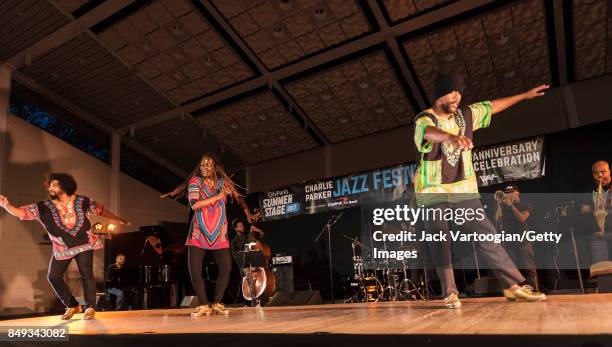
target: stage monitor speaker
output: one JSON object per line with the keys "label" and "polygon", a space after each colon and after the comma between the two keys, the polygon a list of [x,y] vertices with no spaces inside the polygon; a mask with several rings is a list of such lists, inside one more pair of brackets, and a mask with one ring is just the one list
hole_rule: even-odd
{"label": "stage monitor speaker", "polygon": [[612,274],[604,274],[606,275],[601,275],[597,277],[597,285],[598,293],[612,293]]}
{"label": "stage monitor speaker", "polygon": [[199,305],[199,301],[197,297],[198,296],[185,296],[182,301],[180,306],[183,307],[195,307]]}
{"label": "stage monitor speaker", "polygon": [[493,277],[482,277],[476,279],[474,283],[474,293],[478,295],[496,295],[502,292],[499,283],[497,279]]}
{"label": "stage monitor speaker", "polygon": [[272,270],[275,276],[276,282],[276,290],[280,292],[294,292],[294,281],[293,264],[289,263],[290,264],[283,264],[273,265]]}
{"label": "stage monitor speaker", "polygon": [[274,294],[266,306],[290,306],[313,305],[318,305],[323,304],[320,292],[317,290],[315,291],[304,291],[284,292],[280,291]]}

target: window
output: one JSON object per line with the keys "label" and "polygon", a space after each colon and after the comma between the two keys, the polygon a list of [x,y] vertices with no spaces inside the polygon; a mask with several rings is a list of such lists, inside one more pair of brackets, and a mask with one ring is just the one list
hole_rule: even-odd
{"label": "window", "polygon": [[102,131],[88,124],[37,94],[33,92],[13,81],[9,108],[9,112],[18,117],[38,127],[106,163],[110,163],[110,136]]}
{"label": "window", "polygon": [[160,165],[141,155],[127,146],[122,145],[121,150],[121,158],[120,171],[162,193],[166,193],[172,190],[184,181],[184,179],[169,171]]}

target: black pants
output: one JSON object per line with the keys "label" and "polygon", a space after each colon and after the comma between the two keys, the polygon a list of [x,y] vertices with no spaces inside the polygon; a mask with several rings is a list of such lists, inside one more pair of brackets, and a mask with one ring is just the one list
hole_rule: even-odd
{"label": "black pants", "polygon": [[[47,278],[53,289],[56,295],[66,307],[77,307],[78,303],[70,291],[64,280],[64,275],[72,259],[58,260],[52,257],[49,265]],[[77,263],[78,269],[82,279],[83,284],[84,300],[85,308],[94,307],[96,302],[96,289],[93,271],[93,250],[78,253],[74,258]]]}
{"label": "black pants", "polygon": [[[190,246],[188,248],[188,259],[189,271],[193,287],[201,305],[207,305],[209,302],[206,294],[205,285],[202,275],[202,270],[203,262],[206,250],[198,247]],[[218,274],[215,287],[214,303],[220,303],[222,299],[230,279],[231,267],[231,261],[230,248],[227,249],[211,250],[218,266]]]}

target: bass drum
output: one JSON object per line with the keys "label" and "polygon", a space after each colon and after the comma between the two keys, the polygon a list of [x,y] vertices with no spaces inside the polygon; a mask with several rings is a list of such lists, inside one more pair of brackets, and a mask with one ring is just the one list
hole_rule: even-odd
{"label": "bass drum", "polygon": [[354,278],[350,279],[344,283],[343,287],[345,294],[345,303],[356,302],[376,302],[382,299],[383,287],[380,281],[375,277],[367,277],[365,278]]}
{"label": "bass drum", "polygon": [[375,277],[367,277],[362,280],[362,284],[363,288],[364,298],[362,301],[367,302],[376,302],[382,299],[383,290],[383,286],[381,282]]}

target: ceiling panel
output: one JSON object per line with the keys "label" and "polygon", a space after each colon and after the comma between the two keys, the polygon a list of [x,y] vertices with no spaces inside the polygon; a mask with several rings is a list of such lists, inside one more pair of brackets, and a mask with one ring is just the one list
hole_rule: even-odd
{"label": "ceiling panel", "polygon": [[68,12],[71,13],[78,9],[84,5],[93,1],[95,0],[54,0],[57,5],[61,7]]}
{"label": "ceiling panel", "polygon": [[495,98],[519,93],[542,83],[551,83],[550,58],[544,1],[540,0],[523,1],[491,11],[479,16],[406,40],[403,46],[430,101],[433,101],[433,81],[438,71],[463,73],[466,77],[467,87],[464,94],[464,99],[469,102]]}
{"label": "ceiling panel", "polygon": [[612,73],[612,1],[606,0],[572,0],[573,28],[573,32],[575,45],[574,53],[575,61],[575,76],[576,80],[582,80],[603,75],[607,73]]}
{"label": "ceiling panel", "polygon": [[257,1],[227,0],[212,0],[215,6],[268,69],[273,69],[290,63],[299,59],[360,36],[372,30],[365,15],[357,1],[351,0],[307,1],[281,0],[261,0]]}
{"label": "ceiling panel", "polygon": [[2,34],[0,37],[0,61],[7,60],[69,23],[69,19],[51,5],[46,1],[27,0],[9,0],[5,1],[0,1],[0,26]]}
{"label": "ceiling panel", "polygon": [[254,73],[239,57],[216,30],[212,28],[202,15],[190,2],[183,0],[162,0],[149,3],[98,34],[101,39],[137,71],[177,104],[198,98],[253,77]]}
{"label": "ceiling panel", "polygon": [[21,72],[83,109],[98,117],[113,127],[118,128],[171,109],[173,105],[156,92],[128,68],[104,48],[87,35],[81,35],[33,62],[32,66],[21,68]]}
{"label": "ceiling panel", "polygon": [[175,119],[163,122],[147,128],[141,129],[135,132],[135,140],[156,153],[161,155],[177,165],[187,172],[191,172],[199,161],[202,155],[207,152],[215,152],[219,147],[209,138],[205,138],[202,130],[199,125],[189,118],[183,119]]}
{"label": "ceiling panel", "polygon": [[384,0],[384,6],[390,20],[394,22],[414,16],[436,7],[457,1],[455,0]]}
{"label": "ceiling panel", "polygon": [[384,51],[378,51],[340,65],[290,83],[286,84],[287,91],[315,124],[331,142],[337,142],[358,137],[412,123],[415,113]]}
{"label": "ceiling panel", "polygon": [[316,142],[287,110],[271,91],[266,91],[203,114],[197,118],[206,130],[249,164],[286,155],[313,148],[317,146]]}

